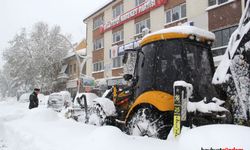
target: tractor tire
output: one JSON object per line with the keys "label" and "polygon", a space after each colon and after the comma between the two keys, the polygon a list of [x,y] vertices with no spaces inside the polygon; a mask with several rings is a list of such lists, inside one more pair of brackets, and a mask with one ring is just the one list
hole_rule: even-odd
{"label": "tractor tire", "polygon": [[107,117],[103,109],[100,104],[96,103],[98,104],[94,104],[93,107],[91,107],[88,119],[88,124],[99,126],[101,126],[105,124],[106,117]]}
{"label": "tractor tire", "polygon": [[130,135],[142,136],[146,136],[156,138],[165,140],[166,139],[173,125],[172,124],[172,120],[173,116],[171,114],[173,113],[167,113],[161,112],[156,109],[152,107],[145,107],[143,108],[139,108],[129,119],[127,123],[127,133]]}

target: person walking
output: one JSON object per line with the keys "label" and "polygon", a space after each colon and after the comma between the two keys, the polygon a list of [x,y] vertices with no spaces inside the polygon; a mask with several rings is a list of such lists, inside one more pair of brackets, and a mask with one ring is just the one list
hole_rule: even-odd
{"label": "person walking", "polygon": [[29,98],[30,102],[29,105],[29,109],[32,109],[38,107],[39,104],[38,95],[40,93],[40,89],[39,88],[35,88],[33,93],[31,94]]}

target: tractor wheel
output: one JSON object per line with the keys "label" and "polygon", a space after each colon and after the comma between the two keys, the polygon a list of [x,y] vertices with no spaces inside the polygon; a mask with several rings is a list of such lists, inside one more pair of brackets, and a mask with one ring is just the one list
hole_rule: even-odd
{"label": "tractor wheel", "polygon": [[169,113],[167,113],[161,112],[155,109],[150,107],[147,108],[143,107],[145,108],[140,108],[132,115],[128,121],[127,126],[127,130],[128,134],[133,135],[141,136],[145,136],[162,139],[167,139],[167,137],[172,127],[172,115]]}
{"label": "tractor wheel", "polygon": [[105,120],[107,116],[106,115],[103,109],[100,104],[94,104],[90,111],[88,120],[88,124],[96,125],[97,126],[101,126],[105,124]]}

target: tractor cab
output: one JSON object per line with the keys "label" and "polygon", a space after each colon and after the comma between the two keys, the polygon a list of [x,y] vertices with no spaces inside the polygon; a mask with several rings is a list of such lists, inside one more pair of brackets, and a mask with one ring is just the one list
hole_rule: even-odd
{"label": "tractor cab", "polygon": [[[167,29],[147,35],[141,40],[139,49],[135,50],[127,50],[124,57],[124,62],[125,64],[129,53],[137,51],[137,57],[134,70],[133,79],[136,85],[134,94],[135,98],[148,91],[161,91],[173,95],[173,84],[175,81],[182,80],[192,84],[194,88],[193,98],[192,101],[199,101],[205,98],[210,99],[214,97],[218,97],[215,87],[211,83],[213,74],[215,70],[211,50],[211,45],[215,38],[213,33],[195,27],[187,26],[180,26]],[[133,77],[125,74],[125,79],[128,80]]]}

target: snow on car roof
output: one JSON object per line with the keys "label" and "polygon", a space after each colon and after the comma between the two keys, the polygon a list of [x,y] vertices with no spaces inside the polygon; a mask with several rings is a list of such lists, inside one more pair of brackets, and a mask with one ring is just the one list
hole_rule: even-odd
{"label": "snow on car roof", "polygon": [[143,38],[140,43],[141,46],[149,43],[152,42],[159,40],[169,39],[180,38],[186,38],[190,35],[194,35],[200,38],[205,38],[205,39],[214,41],[215,39],[215,35],[211,32],[192,26],[182,25],[184,26],[178,26],[172,27],[165,29],[160,30],[147,35],[144,37]]}

